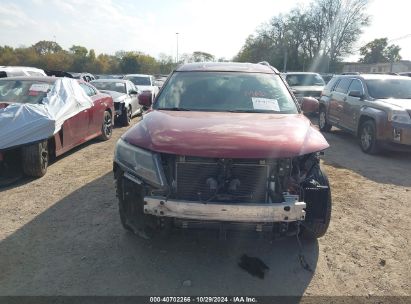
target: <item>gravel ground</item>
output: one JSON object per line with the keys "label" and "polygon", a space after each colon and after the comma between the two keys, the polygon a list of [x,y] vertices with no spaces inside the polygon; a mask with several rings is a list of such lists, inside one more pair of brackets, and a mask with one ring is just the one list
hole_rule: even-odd
{"label": "gravel ground", "polygon": [[[127,128],[116,128],[112,140],[105,142],[93,141],[60,158],[50,166],[46,176],[36,180],[26,179],[11,187],[0,189],[0,295],[242,295],[410,295],[411,269],[410,223],[411,213],[411,158],[410,154],[390,153],[380,156],[365,155],[360,150],[354,138],[338,130],[326,135],[331,147],[323,158],[323,166],[328,175],[332,186],[333,206],[332,220],[327,235],[317,241],[303,243],[305,257],[315,272],[305,271],[298,262],[298,248],[295,238],[271,242],[246,238],[234,238],[223,242],[208,234],[174,234],[164,241],[148,241],[140,239],[121,229],[111,170],[113,150],[116,140]],[[238,267],[237,263],[242,254],[258,257],[271,268],[263,280],[252,276]]]}

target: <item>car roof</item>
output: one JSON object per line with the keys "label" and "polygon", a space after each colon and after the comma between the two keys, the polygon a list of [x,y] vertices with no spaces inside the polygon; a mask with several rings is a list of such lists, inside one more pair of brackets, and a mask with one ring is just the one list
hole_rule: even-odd
{"label": "car roof", "polygon": [[120,79],[113,78],[111,79],[96,79],[91,81],[91,83],[98,82],[117,82],[128,83],[129,81],[130,80]]}
{"label": "car roof", "polygon": [[41,69],[33,67],[21,66],[0,66],[0,69],[3,70],[12,70],[16,69],[20,70],[22,69],[26,70],[39,71],[44,71]]}
{"label": "car roof", "polygon": [[301,75],[299,74],[308,75],[320,75],[319,73],[313,72],[287,72],[283,74],[288,75]]}
{"label": "car roof", "polygon": [[124,77],[129,76],[134,76],[149,77],[153,75],[143,74],[125,74]]}
{"label": "car roof", "polygon": [[346,78],[358,78],[366,80],[377,79],[383,80],[384,79],[407,79],[403,76],[399,75],[379,74],[359,74],[357,75],[336,75],[333,77]]}
{"label": "car roof", "polygon": [[182,72],[197,71],[206,72],[210,71],[221,72],[238,72],[255,73],[278,74],[278,72],[276,69],[265,64],[246,63],[230,62],[212,62],[208,63],[190,63],[184,64],[178,67],[175,71]]}
{"label": "car roof", "polygon": [[23,80],[30,81],[38,81],[47,82],[51,83],[59,79],[58,77],[40,76],[41,77],[23,76],[19,76],[17,77],[13,77],[1,78],[0,80],[10,81],[15,80],[20,80],[25,81]]}

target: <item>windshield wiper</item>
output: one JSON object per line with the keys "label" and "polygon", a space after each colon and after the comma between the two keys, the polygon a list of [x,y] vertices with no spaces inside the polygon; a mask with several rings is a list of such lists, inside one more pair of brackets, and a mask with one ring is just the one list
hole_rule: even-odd
{"label": "windshield wiper", "polygon": [[191,111],[191,109],[184,108],[178,107],[170,107],[168,108],[157,108],[157,110],[161,110],[174,111]]}

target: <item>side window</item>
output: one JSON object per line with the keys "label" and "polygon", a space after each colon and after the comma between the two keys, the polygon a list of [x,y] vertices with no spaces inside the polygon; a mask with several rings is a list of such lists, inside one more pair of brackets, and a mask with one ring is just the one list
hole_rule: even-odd
{"label": "side window", "polygon": [[347,78],[343,78],[338,84],[335,89],[336,92],[342,93],[346,94],[348,91],[348,89],[352,79]]}
{"label": "side window", "polygon": [[92,96],[96,94],[95,93],[94,89],[93,89],[89,86],[83,83],[80,83],[80,85],[88,96]]}
{"label": "side window", "polygon": [[349,87],[349,88],[348,92],[353,91],[358,91],[363,94],[364,93],[363,91],[363,87],[360,81],[356,79],[354,79],[351,83]]}
{"label": "side window", "polygon": [[339,79],[340,78],[334,77],[327,83],[327,84],[325,88],[323,89],[326,90],[332,91],[334,88]]}
{"label": "side window", "polygon": [[128,92],[132,90],[134,91],[138,91],[137,90],[133,83],[129,82],[127,84],[128,88]]}

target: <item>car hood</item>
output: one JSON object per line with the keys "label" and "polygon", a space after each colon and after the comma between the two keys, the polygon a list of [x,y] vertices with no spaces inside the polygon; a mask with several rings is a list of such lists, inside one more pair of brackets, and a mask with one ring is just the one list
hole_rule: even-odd
{"label": "car hood", "polygon": [[102,90],[100,91],[111,96],[112,97],[114,102],[124,102],[124,100],[128,98],[128,95],[125,93],[121,93],[116,91]]}
{"label": "car hood", "polygon": [[323,150],[329,147],[328,143],[319,131],[313,127],[308,119],[303,114],[281,114],[201,112],[192,112],[160,111],[154,110],[144,116],[140,122],[124,134],[122,138],[127,142],[133,145],[157,152],[181,155],[204,157],[229,158],[272,158],[293,157]]}
{"label": "car hood", "polygon": [[388,104],[389,106],[395,110],[400,109],[402,109],[411,110],[411,99],[379,99],[378,102],[379,102],[386,105]]}
{"label": "car hood", "polygon": [[299,92],[318,91],[322,91],[324,88],[324,86],[291,86],[292,89]]}

